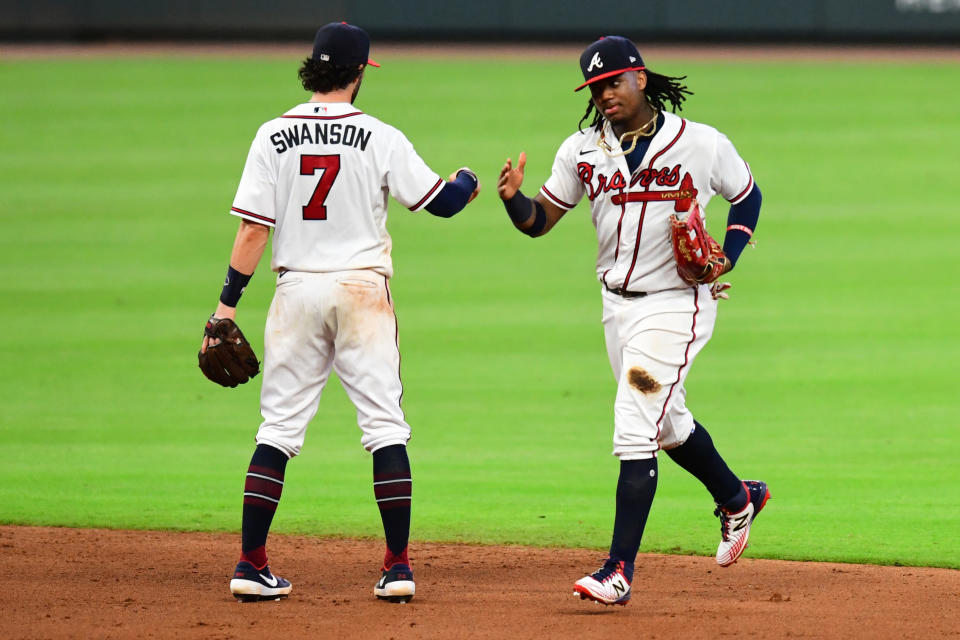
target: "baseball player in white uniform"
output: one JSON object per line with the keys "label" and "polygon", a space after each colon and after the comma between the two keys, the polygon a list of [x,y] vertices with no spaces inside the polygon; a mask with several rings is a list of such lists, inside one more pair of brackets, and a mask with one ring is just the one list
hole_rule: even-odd
{"label": "baseball player in white uniform", "polygon": [[[374,491],[383,522],[387,548],[375,596],[392,601],[408,601],[416,591],[407,551],[412,484],[406,446],[411,433],[401,408],[402,389],[397,324],[389,282],[392,275],[391,240],[386,229],[388,194],[410,209],[450,218],[479,193],[477,177],[468,169],[460,169],[446,182],[428,167],[402,132],[353,106],[367,66],[380,66],[368,58],[370,39],[361,28],[343,23],[330,23],[317,31],[312,54],[300,68],[300,80],[313,97],[260,127],[253,141],[230,213],[242,218],[215,318],[234,318],[238,300],[265,248],[271,227],[274,231],[271,269],[277,273],[276,290],[266,321],[261,406],[262,418],[244,489],[241,557],[230,583],[231,593],[245,601],[289,595],[291,583],[269,571],[265,542],[281,493],[286,462],[301,452],[308,423],[313,418],[332,368],[356,407],[362,445],[373,455]],[[205,337],[202,350],[213,344]]]}
{"label": "baseball player in white uniform", "polygon": [[705,428],[695,421],[687,406],[684,382],[694,359],[713,334],[718,298],[726,298],[729,284],[717,281],[691,286],[679,277],[671,243],[670,215],[688,212],[694,198],[704,210],[715,194],[731,203],[723,249],[733,266],[756,228],[762,198],[749,169],[727,137],[713,128],[665,112],[665,102],[676,111],[689,92],[679,79],[650,72],[633,43],[624,37],[607,36],[591,44],[579,59],[585,83],[593,94],[580,126],[594,113],[590,125],[567,138],[557,152],[551,175],[532,201],[520,192],[526,158],[521,152],[516,168],[508,158],[499,176],[498,191],[516,228],[533,237],[543,235],[584,197],[588,198],[598,241],[596,272],[602,286],[603,320],[608,355],[618,386],[614,409],[613,453],[620,459],[613,538],[608,558],[598,571],[575,582],[574,595],[606,604],[626,604],[630,597],[634,563],[657,484],[657,454],[661,450],[704,483],[716,503],[722,535],[716,558],[723,567],[735,563],[746,546],[751,524],[770,496],[765,482],[740,480],[724,463]]}

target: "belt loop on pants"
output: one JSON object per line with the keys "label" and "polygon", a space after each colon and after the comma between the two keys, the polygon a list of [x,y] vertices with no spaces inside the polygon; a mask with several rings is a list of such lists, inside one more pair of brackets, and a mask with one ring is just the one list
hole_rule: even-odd
{"label": "belt loop on pants", "polygon": [[638,292],[628,291],[622,288],[623,287],[614,289],[604,285],[606,289],[610,292],[620,296],[626,299],[641,298],[646,296],[649,294],[646,292]]}

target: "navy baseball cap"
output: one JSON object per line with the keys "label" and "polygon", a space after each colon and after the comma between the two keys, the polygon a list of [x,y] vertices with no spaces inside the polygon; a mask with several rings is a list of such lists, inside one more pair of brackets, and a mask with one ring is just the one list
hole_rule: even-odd
{"label": "navy baseball cap", "polygon": [[585,82],[574,90],[578,91],[596,81],[630,71],[645,70],[644,63],[636,47],[629,39],[619,36],[604,36],[587,47],[581,55],[580,60],[580,65]]}
{"label": "navy baseball cap", "polygon": [[370,39],[367,33],[359,27],[342,22],[337,22],[324,25],[317,31],[313,46],[313,59],[340,66],[347,66],[363,64],[380,67],[378,63],[369,58]]}

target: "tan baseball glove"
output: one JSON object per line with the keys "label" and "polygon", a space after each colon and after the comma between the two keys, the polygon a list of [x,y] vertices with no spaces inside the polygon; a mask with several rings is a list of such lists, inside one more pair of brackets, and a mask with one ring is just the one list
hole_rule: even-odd
{"label": "tan baseball glove", "polygon": [[694,199],[689,210],[683,220],[673,213],[670,217],[671,225],[671,238],[679,276],[690,285],[715,282],[722,274],[730,270],[732,264],[719,245],[706,231],[701,210],[697,201]]}

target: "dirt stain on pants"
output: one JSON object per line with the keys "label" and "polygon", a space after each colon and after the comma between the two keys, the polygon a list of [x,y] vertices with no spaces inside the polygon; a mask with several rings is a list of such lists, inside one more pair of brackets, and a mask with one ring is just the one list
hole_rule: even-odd
{"label": "dirt stain on pants", "polygon": [[628,372],[628,382],[634,388],[644,394],[651,394],[660,391],[662,387],[660,383],[649,374],[645,369],[638,367],[632,367]]}

